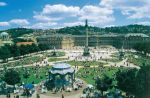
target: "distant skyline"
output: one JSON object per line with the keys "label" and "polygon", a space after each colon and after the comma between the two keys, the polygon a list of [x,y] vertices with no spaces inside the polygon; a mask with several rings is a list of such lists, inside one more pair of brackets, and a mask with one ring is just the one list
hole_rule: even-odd
{"label": "distant skyline", "polygon": [[68,26],[83,25],[86,18],[89,22],[89,25],[94,26],[101,27],[126,25],[133,24],[137,24],[150,25],[150,0],[1,0],[0,3],[0,30],[11,28],[21,27],[34,28],[44,29],[53,28],[59,28]]}

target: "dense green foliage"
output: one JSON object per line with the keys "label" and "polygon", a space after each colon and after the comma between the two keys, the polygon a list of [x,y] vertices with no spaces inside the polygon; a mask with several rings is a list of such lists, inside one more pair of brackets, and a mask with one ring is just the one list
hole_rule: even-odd
{"label": "dense green foliage", "polygon": [[11,57],[11,53],[7,46],[4,46],[0,48],[0,59],[3,59],[4,62],[7,62],[9,57]]}
{"label": "dense green foliage", "polygon": [[[85,33],[85,27],[83,26],[75,26],[73,27],[68,27],[62,28],[57,30],[57,33],[67,34],[78,35],[84,35]],[[100,32],[103,30],[101,28],[95,27],[91,27],[90,25],[89,29],[89,33],[92,34],[94,32]]]}
{"label": "dense green foliage", "polygon": [[[109,32],[122,34],[133,33],[144,33],[149,35],[150,33],[150,26],[138,25],[126,25],[128,26],[123,26],[109,27],[103,28],[95,27],[91,27],[90,25],[89,29],[89,33],[92,34],[96,34],[94,33],[98,32],[102,34],[105,33],[109,33]],[[72,27],[67,27],[60,29],[57,30],[58,33],[66,34],[81,35],[85,34],[85,27],[83,26],[76,26]]]}
{"label": "dense green foliage", "polygon": [[7,71],[4,76],[4,80],[7,84],[12,85],[16,85],[14,84],[20,83],[21,80],[20,75],[18,72],[12,69],[11,70],[7,70]]}
{"label": "dense green foliage", "polygon": [[21,42],[32,42],[32,40],[28,40],[20,38],[14,38],[13,41],[14,43]]}
{"label": "dense green foliage", "polygon": [[136,51],[137,49],[137,51],[142,53],[143,52],[145,54],[150,53],[150,42],[140,42],[142,43],[137,43],[134,48]]}
{"label": "dense green foliage", "polygon": [[105,32],[110,32],[123,34],[130,33],[141,33],[150,34],[149,31],[150,33],[150,26],[138,25],[126,25],[128,26],[124,26],[112,27],[108,27],[104,28]]}
{"label": "dense green foliage", "polygon": [[96,88],[101,91],[103,97],[103,91],[106,91],[110,88],[112,88],[112,81],[113,81],[110,77],[106,76],[102,77],[104,78],[97,78],[95,84],[96,82]]}
{"label": "dense green foliage", "polygon": [[118,82],[117,84],[120,89],[130,94],[132,94],[136,96],[136,98],[149,98],[150,96],[150,66],[142,66],[140,70],[133,69],[126,71],[118,71],[116,77],[116,78]]}
{"label": "dense green foliage", "polygon": [[40,45],[38,46],[35,44],[31,44],[33,45],[20,45],[22,46],[13,45],[9,46],[11,45],[7,45],[0,47],[0,59],[1,59],[5,62],[7,62],[7,59],[11,57],[18,58],[19,56],[23,56],[27,54],[34,53],[34,52],[43,51],[48,49],[48,46],[44,45]]}

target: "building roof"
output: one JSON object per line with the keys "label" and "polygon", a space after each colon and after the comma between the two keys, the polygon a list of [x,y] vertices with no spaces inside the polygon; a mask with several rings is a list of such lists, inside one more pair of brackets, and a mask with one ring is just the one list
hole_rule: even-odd
{"label": "building roof", "polygon": [[138,37],[150,37],[148,35],[141,33],[129,33],[124,36],[126,37],[133,37],[131,36]]}
{"label": "building roof", "polygon": [[66,63],[55,63],[55,65],[53,65],[53,68],[60,69],[64,69],[72,67],[68,64]]}
{"label": "building roof", "polygon": [[99,36],[103,37],[116,37],[120,35],[113,33],[110,33],[101,35]]}
{"label": "building roof", "polygon": [[43,35],[38,37],[38,38],[42,38],[53,37],[71,37],[73,35],[67,34],[51,34],[49,35]]}
{"label": "building roof", "polygon": [[34,43],[32,42],[18,42],[17,45],[32,45]]}
{"label": "building roof", "polygon": [[73,73],[74,71],[75,70],[71,67],[72,66],[66,63],[56,63],[51,67],[53,68],[49,70],[50,73],[54,74],[58,74],[65,75],[63,74]]}

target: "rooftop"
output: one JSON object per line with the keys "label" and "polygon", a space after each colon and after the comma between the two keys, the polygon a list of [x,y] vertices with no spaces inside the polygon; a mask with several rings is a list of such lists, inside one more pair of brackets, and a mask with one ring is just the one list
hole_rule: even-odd
{"label": "rooftop", "polygon": [[124,36],[126,37],[136,36],[141,37],[150,37],[148,35],[141,33],[129,33]]}
{"label": "rooftop", "polygon": [[72,66],[66,63],[56,63],[51,67],[53,68],[48,71],[51,72],[53,74],[59,74],[63,75],[69,73],[73,73],[74,71],[75,70],[71,67]]}
{"label": "rooftop", "polygon": [[18,42],[17,45],[32,45],[34,43],[32,42]]}
{"label": "rooftop", "polygon": [[72,66],[66,63],[55,63],[52,67],[52,68],[59,69],[66,69],[71,67]]}

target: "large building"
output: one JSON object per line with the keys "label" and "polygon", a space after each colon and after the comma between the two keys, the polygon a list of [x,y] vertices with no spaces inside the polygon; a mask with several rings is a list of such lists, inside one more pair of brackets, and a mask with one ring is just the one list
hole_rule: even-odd
{"label": "large building", "polygon": [[55,34],[57,35],[45,35],[38,37],[37,38],[37,43],[39,44],[48,45],[50,49],[53,49],[55,47],[57,49],[69,49],[74,47],[74,41],[70,35],[61,35]]}
{"label": "large building", "polygon": [[[124,48],[133,48],[135,45],[136,44],[140,42],[144,42],[149,41],[150,43],[150,37],[147,35],[139,33],[132,33],[128,34],[124,35],[126,34],[122,34],[118,35],[120,34],[108,33],[110,34],[96,35],[89,35],[88,38],[88,43],[89,47],[95,47],[103,45],[103,46],[106,45],[111,45],[119,48],[120,46],[120,49],[123,45]],[[39,36],[37,39],[37,43],[40,44],[45,44],[49,46],[49,48],[54,48],[54,47],[58,49],[70,49],[77,46],[85,46],[86,44],[86,35],[62,35],[55,34],[51,35],[47,35]]]}
{"label": "large building", "polygon": [[150,36],[146,35],[147,34],[137,33],[128,33],[130,34],[126,34],[124,38],[125,39],[124,44],[125,48],[129,48],[129,49],[134,47],[136,43],[146,42],[150,42]]}

